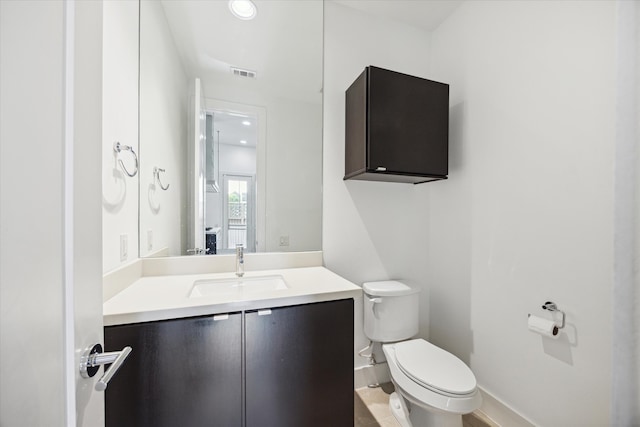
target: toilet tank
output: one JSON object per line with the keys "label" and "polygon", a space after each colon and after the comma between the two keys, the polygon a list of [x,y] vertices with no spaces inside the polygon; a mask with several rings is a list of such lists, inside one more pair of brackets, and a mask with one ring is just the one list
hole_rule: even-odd
{"label": "toilet tank", "polygon": [[409,339],[418,333],[419,317],[419,290],[399,281],[380,281],[376,282],[367,282],[363,284],[364,298],[364,333],[370,340],[378,342],[394,342]]}

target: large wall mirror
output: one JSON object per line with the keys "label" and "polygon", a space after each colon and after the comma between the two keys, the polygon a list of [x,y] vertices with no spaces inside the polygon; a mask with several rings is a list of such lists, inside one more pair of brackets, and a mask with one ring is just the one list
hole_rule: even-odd
{"label": "large wall mirror", "polygon": [[234,15],[228,0],[140,0],[139,131],[140,139],[139,246],[140,257],[230,253],[239,243],[249,251],[267,252],[321,250],[323,0],[252,0],[257,10],[253,19],[243,19]]}

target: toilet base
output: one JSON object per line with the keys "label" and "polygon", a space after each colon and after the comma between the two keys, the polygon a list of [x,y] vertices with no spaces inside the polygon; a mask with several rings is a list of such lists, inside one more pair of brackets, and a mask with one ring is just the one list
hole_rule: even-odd
{"label": "toilet base", "polygon": [[390,395],[389,404],[390,410],[401,427],[462,427],[462,416],[458,414],[445,413],[441,412],[432,412],[420,406],[413,404],[402,397],[397,391]]}
{"label": "toilet base", "polygon": [[412,427],[407,417],[408,411],[405,405],[404,399],[399,396],[397,392],[393,392],[390,396],[389,401],[389,405],[391,412],[400,425],[402,427]]}

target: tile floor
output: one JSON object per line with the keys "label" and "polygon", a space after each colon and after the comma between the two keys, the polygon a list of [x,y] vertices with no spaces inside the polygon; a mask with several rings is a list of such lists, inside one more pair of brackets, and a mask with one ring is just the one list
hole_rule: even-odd
{"label": "tile floor", "polygon": [[354,400],[355,404],[354,415],[354,427],[400,427],[391,412],[388,403],[390,394],[395,390],[391,383],[387,383],[377,388],[371,388],[365,387],[356,390]]}
{"label": "tile floor", "polygon": [[[392,383],[386,383],[377,388],[370,388],[366,387],[355,390],[354,402],[355,406],[354,411],[354,427],[401,427],[395,419],[390,410],[388,404],[389,396],[394,390]],[[474,413],[463,416],[463,427],[493,427],[498,426],[481,413]]]}

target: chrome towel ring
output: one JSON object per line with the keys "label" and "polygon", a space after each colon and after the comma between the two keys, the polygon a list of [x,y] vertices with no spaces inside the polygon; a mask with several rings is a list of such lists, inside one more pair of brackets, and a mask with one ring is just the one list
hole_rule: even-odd
{"label": "chrome towel ring", "polygon": [[124,145],[116,141],[114,144],[114,150],[117,156],[123,151],[130,151],[134,157],[135,165],[135,171],[132,173],[129,172],[124,164],[118,156],[118,161],[120,165],[123,170],[129,177],[133,177],[137,174],[138,170],[138,159],[137,155],[131,146]]}
{"label": "chrome towel ring", "polygon": [[160,172],[165,172],[165,169],[154,167],[153,172],[154,176],[154,180],[158,180],[157,181],[161,189],[166,191],[169,188],[170,184],[167,184],[165,187],[162,183],[160,179]]}

